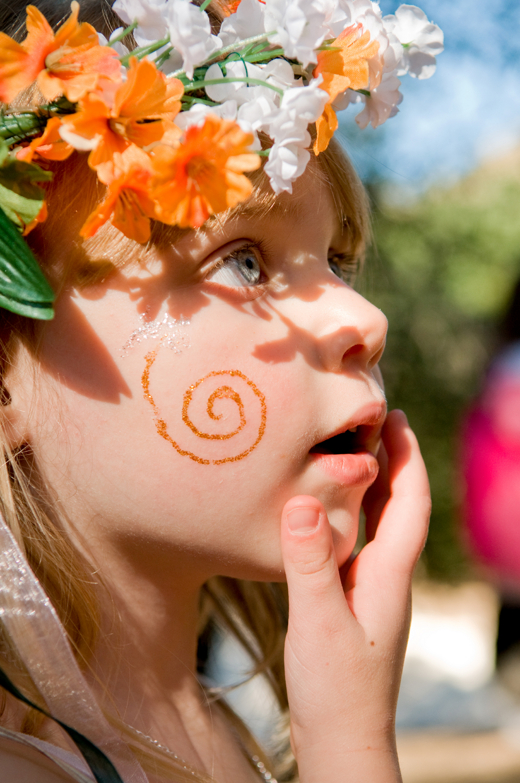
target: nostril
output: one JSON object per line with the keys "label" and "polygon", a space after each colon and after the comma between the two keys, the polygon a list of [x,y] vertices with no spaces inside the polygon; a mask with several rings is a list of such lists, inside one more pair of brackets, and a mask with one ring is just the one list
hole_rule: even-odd
{"label": "nostril", "polygon": [[346,359],[354,356],[364,351],[364,345],[360,343],[356,344],[350,348],[344,353],[343,358],[344,359]]}

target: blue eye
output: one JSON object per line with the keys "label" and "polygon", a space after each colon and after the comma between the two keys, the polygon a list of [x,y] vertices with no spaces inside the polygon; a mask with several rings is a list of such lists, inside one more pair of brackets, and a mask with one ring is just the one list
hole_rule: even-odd
{"label": "blue eye", "polygon": [[220,260],[213,270],[208,274],[207,279],[225,286],[232,287],[245,287],[258,285],[262,280],[263,275],[258,256],[258,249],[254,246],[247,246],[236,249]]}

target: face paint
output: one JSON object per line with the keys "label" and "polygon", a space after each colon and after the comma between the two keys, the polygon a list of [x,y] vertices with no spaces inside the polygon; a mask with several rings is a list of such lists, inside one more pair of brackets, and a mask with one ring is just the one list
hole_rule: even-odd
{"label": "face paint", "polygon": [[[142,385],[145,399],[150,403],[155,415],[155,422],[158,434],[171,444],[180,455],[189,457],[193,461],[206,465],[210,464],[217,465],[241,460],[250,454],[256,447],[264,435],[266,424],[266,405],[264,395],[253,382],[239,370],[215,371],[208,374],[190,386],[184,395],[181,416],[182,421],[195,436],[203,440],[222,441],[227,441],[233,438],[247,426],[245,407],[239,392],[233,387],[245,384],[253,393],[258,402],[260,417],[260,423],[254,434],[254,442],[248,448],[244,449],[237,454],[216,459],[206,459],[180,446],[169,434],[166,422],[161,418],[158,407],[150,391],[150,372],[157,356],[157,350],[149,353],[146,357],[146,366],[142,376]],[[196,391],[212,378],[222,377],[230,378],[233,386],[223,385],[216,388],[208,395],[206,411],[210,420],[217,421],[223,418],[222,414],[216,413],[214,407],[217,400],[229,399],[236,404],[239,415],[239,423],[237,427],[229,432],[221,433],[209,433],[198,428],[190,418],[189,409]]]}
{"label": "face paint", "polygon": [[158,320],[150,321],[146,320],[148,311],[140,317],[142,325],[132,333],[127,341],[122,348],[121,357],[126,357],[130,349],[144,340],[153,339],[159,340],[162,344],[169,348],[175,353],[180,353],[185,349],[191,347],[189,335],[187,328],[190,324],[190,320],[181,315],[178,320],[166,314],[162,320]]}

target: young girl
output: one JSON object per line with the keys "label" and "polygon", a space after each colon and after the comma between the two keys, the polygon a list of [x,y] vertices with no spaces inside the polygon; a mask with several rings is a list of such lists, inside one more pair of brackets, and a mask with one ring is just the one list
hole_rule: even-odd
{"label": "young girl", "polygon": [[[378,367],[388,327],[384,316],[349,285],[369,235],[365,195],[348,161],[331,138],[335,122],[333,102],[363,100],[365,117],[391,116],[399,97],[384,104],[376,91],[404,65],[416,70],[413,41],[403,48],[394,33],[404,21],[390,17],[384,26],[377,8],[360,0],[326,9],[310,3],[216,6],[208,14],[183,0],[117,2],[116,11],[98,0],[68,9],[56,2],[23,8],[11,2],[0,45],[0,92],[5,104],[0,199],[2,210],[2,434],[5,459],[1,475],[0,665],[1,669],[0,767],[5,783],[71,781],[266,781],[291,777],[287,764],[278,773],[216,690],[203,686],[197,674],[197,640],[231,632],[244,646],[290,718],[290,741],[301,783],[399,782],[394,730],[395,709],[410,615],[410,581],[425,539],[429,509],[428,483],[416,441],[401,411],[387,414]],[[366,513],[368,545],[353,559],[362,503]],[[303,9],[311,20],[300,36],[288,21]],[[413,6],[403,6],[405,17],[427,24]],[[14,227],[24,231],[39,268]],[[35,183],[53,174],[43,196]],[[55,303],[40,273],[40,267],[56,293]],[[120,42],[138,47],[132,60]],[[121,21],[129,27],[106,40]]]}

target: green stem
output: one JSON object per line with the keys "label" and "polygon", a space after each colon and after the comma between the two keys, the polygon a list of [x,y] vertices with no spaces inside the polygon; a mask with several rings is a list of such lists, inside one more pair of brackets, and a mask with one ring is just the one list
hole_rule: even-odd
{"label": "green stem", "polygon": [[341,47],[335,47],[330,45],[324,44],[321,45],[321,46],[316,49],[316,51],[333,52],[338,51],[342,51]]}
{"label": "green stem", "polygon": [[170,46],[162,53],[156,58],[155,63],[157,68],[161,68],[162,65],[169,59],[170,55],[173,50],[173,46]]}
{"label": "green stem", "polygon": [[37,114],[32,112],[8,116],[4,116],[0,117],[0,138],[7,140],[11,143],[36,134],[45,128],[46,120]]}
{"label": "green stem", "polygon": [[115,44],[119,42],[128,35],[132,33],[134,29],[138,26],[138,21],[136,20],[122,31],[122,32],[113,38],[108,41],[108,46],[111,47]]}
{"label": "green stem", "polygon": [[282,97],[284,93],[283,90],[263,80],[246,77],[238,77],[234,78],[227,78],[206,80],[187,84],[184,88],[184,93],[195,91],[209,86],[228,83],[238,82],[245,83],[249,85],[261,86],[266,87],[274,91]]}
{"label": "green stem", "polygon": [[[280,48],[281,49],[273,50],[268,52],[264,52],[247,57],[247,62],[253,63],[260,62],[264,60],[268,62],[281,56],[284,54],[284,50]],[[267,59],[266,55],[269,55],[268,59]]]}
{"label": "green stem", "polygon": [[235,51],[239,48],[243,48],[252,44],[259,43],[264,40],[268,43],[268,37],[277,31],[272,31],[267,33],[266,33],[236,42],[216,52],[204,62],[204,65],[220,57]]}
{"label": "green stem", "polygon": [[219,106],[220,104],[210,100],[209,99],[195,98],[188,97],[186,101],[182,100],[183,105],[189,102],[190,109],[195,103],[199,103],[213,107],[214,106]]}
{"label": "green stem", "polygon": [[154,52],[166,45],[170,42],[170,37],[168,36],[148,46],[139,47],[133,50],[127,55],[120,57],[120,61],[124,66],[128,66],[129,61],[131,57],[136,57],[140,59],[145,56]]}
{"label": "green stem", "polygon": [[[268,37],[277,31],[272,31],[260,35],[241,40],[221,49],[214,53],[198,67],[206,66],[218,60],[226,55],[237,51],[240,49],[259,42],[264,41],[268,44]],[[179,70],[167,75],[171,78],[181,78],[185,74],[185,70]]]}
{"label": "green stem", "polygon": [[363,89],[359,89],[355,91],[367,97],[371,97],[371,92],[368,90]]}
{"label": "green stem", "polygon": [[204,2],[199,6],[199,10],[202,12],[205,11],[211,2],[211,0],[204,0]]}

